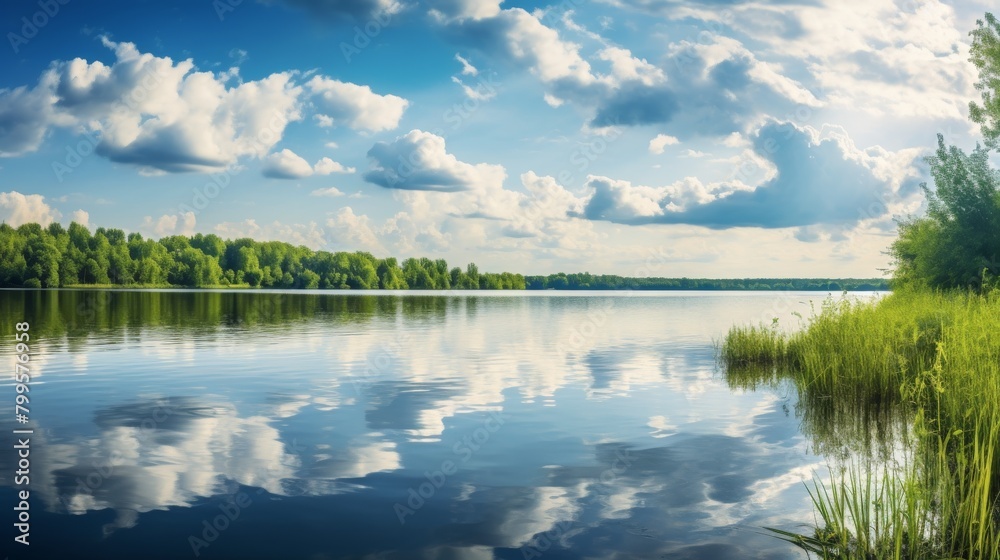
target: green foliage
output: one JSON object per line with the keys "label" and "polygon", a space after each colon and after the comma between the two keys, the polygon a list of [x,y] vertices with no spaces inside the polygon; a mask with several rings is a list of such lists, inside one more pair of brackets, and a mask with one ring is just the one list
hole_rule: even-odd
{"label": "green foliage", "polygon": [[974,85],[982,94],[982,105],[970,102],[970,118],[980,125],[988,147],[1000,149],[1000,21],[990,13],[986,13],[985,20],[977,20],[977,28],[970,33],[972,40],[970,51],[970,59],[979,71],[979,81]]}
{"label": "green foliage", "polygon": [[122,230],[99,228],[92,235],[86,227],[74,222],[66,229],[56,222],[44,229],[37,224],[25,224],[16,229],[0,223],[0,287],[49,288],[82,285],[214,287],[219,286],[242,286],[271,288],[338,289],[450,289],[525,289],[525,278],[518,274],[480,274],[474,263],[467,266],[474,276],[459,272],[457,276],[444,259],[407,259],[401,267],[395,258],[380,259],[366,252],[324,252],[280,242],[259,242],[246,238],[229,241],[215,235],[171,236],[155,241],[136,233],[126,235]]}
{"label": "green foliage", "polygon": [[67,229],[55,223],[46,228],[28,223],[16,229],[0,224],[0,287],[23,287],[28,280],[31,286],[52,287],[84,285],[213,287],[230,286],[273,288],[423,290],[626,289],[649,290],[886,290],[889,284],[879,279],[726,279],[638,278],[580,273],[525,277],[521,274],[481,272],[476,264],[450,268],[445,259],[409,258],[399,263],[396,258],[379,259],[367,252],[325,252],[281,242],[259,242],[249,238],[224,240],[216,235],[170,236],[158,240],[146,239],[139,233],[125,234],[122,230],[99,228],[93,233],[74,221]]}
{"label": "green foliage", "polygon": [[[1000,364],[1000,291],[981,295],[961,291],[901,290],[879,301],[828,300],[803,330],[791,333],[779,332],[770,325],[732,328],[721,347],[720,357],[726,368],[726,378],[736,387],[754,387],[754,380],[773,381],[776,377],[789,380],[798,388],[804,430],[829,452],[835,443],[854,453],[869,449],[872,433],[897,420],[896,429],[878,434],[889,467],[875,480],[871,476],[879,467],[870,463],[811,492],[818,514],[816,531],[806,536],[776,530],[777,535],[823,558],[849,559],[888,558],[957,558],[995,560],[1000,546]],[[900,469],[892,459],[901,447],[911,455]]]}
{"label": "green foliage", "polygon": [[614,275],[594,275],[587,272],[581,273],[559,273],[546,276],[525,276],[526,289],[533,290],[555,289],[560,290],[783,290],[806,291],[870,291],[887,290],[889,286],[887,281],[882,279],[834,279],[800,278],[712,279],[703,278],[625,277]]}
{"label": "green foliage", "polygon": [[928,203],[927,217],[906,219],[900,223],[899,237],[888,250],[895,267],[893,282],[898,286],[921,286],[933,288],[970,288],[979,290],[1000,272],[1000,173],[989,166],[989,151],[979,146],[969,155],[954,146],[946,147],[940,134],[936,154],[928,158],[935,185],[934,191],[922,184]]}

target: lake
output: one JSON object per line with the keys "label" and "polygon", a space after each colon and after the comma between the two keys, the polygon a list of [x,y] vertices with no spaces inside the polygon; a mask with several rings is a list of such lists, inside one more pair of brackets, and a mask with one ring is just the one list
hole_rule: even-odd
{"label": "lake", "polygon": [[[16,490],[30,488],[30,547],[7,540],[2,550],[12,558],[568,559],[572,558],[769,559],[804,558],[804,554],[763,532],[762,525],[800,530],[814,518],[804,483],[826,472],[827,459],[803,430],[795,390],[781,383],[752,390],[732,389],[716,365],[716,344],[733,324],[779,319],[779,328],[791,328],[827,295],[814,292],[472,292],[464,294],[368,292],[26,291],[0,290],[5,375],[1,427],[12,442],[0,456],[0,492],[6,524],[16,523]],[[13,370],[15,322],[30,322],[30,423],[15,424]],[[30,486],[14,486],[17,464],[12,429],[34,429],[30,439]]]}

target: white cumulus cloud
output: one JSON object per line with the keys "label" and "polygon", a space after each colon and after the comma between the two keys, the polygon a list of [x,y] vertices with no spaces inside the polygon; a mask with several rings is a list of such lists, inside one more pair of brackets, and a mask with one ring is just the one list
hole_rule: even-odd
{"label": "white cumulus cloud", "polygon": [[321,114],[331,119],[333,123],[343,122],[352,129],[374,132],[393,129],[397,127],[402,116],[409,104],[407,100],[391,94],[383,95],[374,93],[370,87],[345,82],[321,76],[314,76],[306,85],[313,97],[314,102]]}
{"label": "white cumulus cloud", "polygon": [[145,216],[139,230],[149,237],[161,237],[173,235],[181,235],[190,236],[194,234],[194,230],[196,223],[196,218],[194,212],[184,212],[186,213],[171,214],[163,215],[154,220],[152,216]]}
{"label": "white cumulus cloud", "polygon": [[648,150],[653,154],[663,154],[666,146],[675,145],[679,143],[679,140],[675,137],[664,134],[659,134],[651,140],[650,139]]}
{"label": "white cumulus cloud", "polygon": [[284,149],[279,152],[270,155],[265,159],[262,172],[266,177],[282,179],[297,179],[309,176],[313,174],[313,169],[307,161],[288,149]]}
{"label": "white cumulus cloud", "polygon": [[364,175],[366,181],[387,188],[409,190],[451,192],[478,189],[499,188],[506,176],[503,166],[484,163],[474,164],[464,163],[446,151],[444,138],[422,130],[413,130],[390,143],[378,142],[367,153],[373,164],[372,169]]}
{"label": "white cumulus cloud", "polygon": [[61,218],[61,213],[47,204],[44,196],[36,194],[26,195],[16,191],[0,192],[0,215],[5,223],[15,227],[28,223],[38,223],[44,227]]}

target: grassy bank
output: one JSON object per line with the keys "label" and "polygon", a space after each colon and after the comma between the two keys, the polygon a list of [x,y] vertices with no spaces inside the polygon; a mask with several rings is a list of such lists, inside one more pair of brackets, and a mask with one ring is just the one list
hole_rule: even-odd
{"label": "grassy bank", "polygon": [[[906,418],[910,459],[902,468],[873,469],[870,464],[815,486],[811,492],[817,508],[817,528],[809,535],[778,534],[823,558],[938,558],[999,559],[1000,485],[1000,294],[982,295],[906,291],[875,301],[828,300],[801,331],[787,334],[768,326],[732,328],[721,347],[721,357],[731,382],[744,387],[758,380],[789,378],[799,390],[804,416],[812,415],[812,432],[857,432],[848,434],[826,433],[826,437],[848,439],[882,431],[888,418]],[[886,411],[903,410],[902,415]]]}

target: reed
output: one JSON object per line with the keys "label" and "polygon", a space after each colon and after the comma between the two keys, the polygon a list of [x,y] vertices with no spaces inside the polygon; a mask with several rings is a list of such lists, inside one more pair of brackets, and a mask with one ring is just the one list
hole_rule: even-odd
{"label": "reed", "polygon": [[[883,452],[896,444],[886,438],[898,437],[910,452],[906,467],[890,467],[881,453],[882,470],[871,462],[878,460],[871,454],[826,484],[818,483],[809,490],[817,511],[817,526],[811,534],[799,535],[777,530],[775,534],[821,557],[841,559],[898,558],[955,558],[993,560],[1000,558],[1000,443],[1000,295],[904,291],[876,300],[828,299],[799,332],[784,333],[769,325],[733,327],[719,349],[729,382],[742,387],[754,385],[752,379],[788,378],[798,387],[805,429],[821,446],[848,448],[854,453],[871,447],[871,439],[881,440]],[[895,422],[904,424],[887,430]]]}

